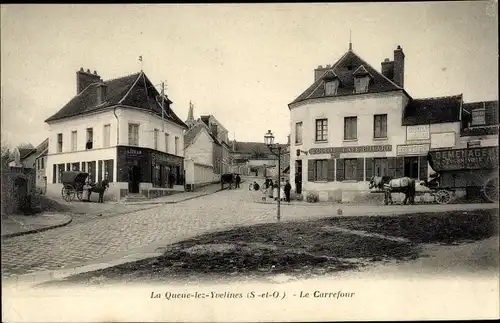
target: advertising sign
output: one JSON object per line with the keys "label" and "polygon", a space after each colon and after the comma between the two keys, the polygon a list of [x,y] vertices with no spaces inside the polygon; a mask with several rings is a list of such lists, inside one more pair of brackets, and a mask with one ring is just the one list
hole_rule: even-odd
{"label": "advertising sign", "polygon": [[437,172],[443,171],[475,169],[493,169],[498,168],[498,147],[480,147],[476,148],[455,149],[445,150],[429,151],[429,158],[430,166]]}
{"label": "advertising sign", "polygon": [[354,153],[377,152],[387,152],[392,151],[392,145],[374,145],[372,146],[363,146],[341,147],[337,147],[315,148],[311,148],[308,153],[312,155],[316,154],[349,153]]}
{"label": "advertising sign", "polygon": [[397,148],[397,154],[398,156],[419,155],[426,155],[429,150],[429,144],[409,144],[407,145],[398,145]]}
{"label": "advertising sign", "polygon": [[406,128],[407,132],[407,136],[406,140],[408,141],[417,140],[429,140],[430,138],[430,125],[417,125],[415,126],[407,126]]}

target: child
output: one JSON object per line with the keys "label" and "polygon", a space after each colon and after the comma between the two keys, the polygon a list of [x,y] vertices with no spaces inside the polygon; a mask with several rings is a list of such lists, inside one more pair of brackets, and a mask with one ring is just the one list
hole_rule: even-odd
{"label": "child", "polygon": [[266,201],[268,192],[268,189],[263,186],[262,191],[262,201]]}

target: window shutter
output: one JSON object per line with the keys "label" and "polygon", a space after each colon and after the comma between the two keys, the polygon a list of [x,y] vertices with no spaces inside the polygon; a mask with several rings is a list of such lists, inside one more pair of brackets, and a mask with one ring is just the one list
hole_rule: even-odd
{"label": "window shutter", "polygon": [[356,165],[356,180],[359,181],[364,181],[364,158],[357,158]]}
{"label": "window shutter", "polygon": [[103,167],[103,163],[102,160],[99,160],[98,163],[98,182],[101,182],[102,180]]}
{"label": "window shutter", "polygon": [[388,176],[392,177],[396,177],[396,157],[388,157]]}
{"label": "window shutter", "polygon": [[427,180],[428,176],[428,164],[426,156],[419,156],[419,180]]}
{"label": "window shutter", "polygon": [[96,161],[93,161],[91,162],[92,166],[92,181],[95,181],[96,177],[95,175],[96,169]]}
{"label": "window shutter", "polygon": [[335,181],[335,159],[332,158],[327,160],[327,181],[330,182]]}
{"label": "window shutter", "polygon": [[403,177],[404,175],[404,157],[396,157],[396,162],[395,177]]}
{"label": "window shutter", "polygon": [[315,181],[315,160],[308,160],[308,181]]}
{"label": "window shutter", "polygon": [[373,175],[374,173],[373,169],[373,165],[374,159],[372,158],[367,158],[365,159],[366,171],[366,180],[369,181]]}
{"label": "window shutter", "polygon": [[54,163],[53,168],[53,172],[52,181],[54,185],[56,182],[57,171],[57,167]]}
{"label": "window shutter", "polygon": [[339,181],[343,181],[344,179],[344,159],[336,159],[337,163],[336,180]]}

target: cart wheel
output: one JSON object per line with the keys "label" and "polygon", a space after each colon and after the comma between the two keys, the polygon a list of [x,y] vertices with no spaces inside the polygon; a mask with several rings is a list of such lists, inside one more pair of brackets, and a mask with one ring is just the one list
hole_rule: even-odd
{"label": "cart wheel", "polygon": [[62,196],[65,201],[69,202],[74,199],[75,193],[75,192],[72,186],[70,185],[63,187],[61,193]]}
{"label": "cart wheel", "polygon": [[451,198],[451,194],[449,191],[445,190],[438,190],[435,195],[435,199],[437,203],[442,204],[447,204],[450,202]]}
{"label": "cart wheel", "polygon": [[488,179],[483,188],[483,194],[486,200],[490,202],[494,203],[498,201],[498,177],[494,177],[489,179]]}
{"label": "cart wheel", "polygon": [[83,196],[83,192],[81,191],[77,191],[76,194],[76,198],[77,196],[78,200],[82,201]]}

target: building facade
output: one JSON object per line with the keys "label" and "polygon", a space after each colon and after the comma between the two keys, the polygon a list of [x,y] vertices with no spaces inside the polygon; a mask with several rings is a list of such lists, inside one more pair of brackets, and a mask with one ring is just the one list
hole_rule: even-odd
{"label": "building facade", "polygon": [[463,105],[462,94],[438,98],[414,99],[404,90],[404,69],[405,55],[400,45],[395,49],[393,61],[386,59],[381,64],[381,72],[377,71],[353,51],[351,45],[349,49],[335,64],[317,68],[314,72],[314,83],[289,105],[291,134],[290,177],[294,179],[297,172],[301,175],[303,192],[316,192],[321,200],[349,202],[367,199],[370,195],[368,184],[372,176],[410,177],[419,180],[428,180],[429,170],[427,155],[429,149],[440,148],[456,145],[460,140]]}
{"label": "building facade", "polygon": [[174,184],[178,189],[183,188],[184,131],[188,128],[177,116],[171,108],[172,102],[166,96],[162,98],[151,82],[143,72],[103,82],[97,73],[92,74],[81,69],[77,74],[77,95],[55,114],[46,120],[50,132],[46,168],[48,191],[56,193],[61,189],[62,171],[72,170],[88,172],[91,182],[99,182],[105,178],[110,181],[110,188],[107,193],[107,198],[119,199],[129,194],[139,194],[147,196],[167,195]]}
{"label": "building facade", "polygon": [[229,168],[231,163],[230,158],[230,146],[228,136],[228,130],[212,115],[207,115],[205,116],[201,116],[200,119],[208,128],[212,137],[214,138],[216,143],[214,146],[214,169],[215,173],[219,175],[229,173]]}

